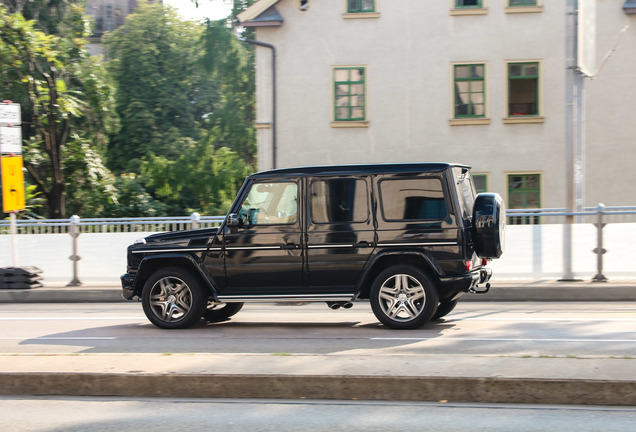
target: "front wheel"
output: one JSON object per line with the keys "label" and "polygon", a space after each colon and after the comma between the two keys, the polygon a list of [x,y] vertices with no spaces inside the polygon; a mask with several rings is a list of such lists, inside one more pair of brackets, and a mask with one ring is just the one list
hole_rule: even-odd
{"label": "front wheel", "polygon": [[157,271],[147,280],[142,291],[142,304],[144,312],[149,320],[157,327],[165,329],[177,329],[191,327],[200,320],[207,304],[207,294],[204,294],[204,289],[196,276],[186,269],[179,267],[169,267]]}
{"label": "front wheel", "polygon": [[414,267],[406,265],[401,265],[388,268],[379,274],[374,281],[371,290],[371,306],[374,314],[381,323],[390,328],[397,329],[414,329],[422,326],[429,321],[435,312],[438,304],[438,294],[432,282],[426,274]]}

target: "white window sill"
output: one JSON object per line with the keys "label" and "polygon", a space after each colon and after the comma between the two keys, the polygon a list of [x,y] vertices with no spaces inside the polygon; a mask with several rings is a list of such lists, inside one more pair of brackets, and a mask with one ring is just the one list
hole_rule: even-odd
{"label": "white window sill", "polygon": [[516,7],[508,7],[505,9],[505,13],[508,14],[513,14],[534,13],[542,13],[543,11],[543,6],[531,6],[523,7],[520,6]]}
{"label": "white window sill", "polygon": [[450,11],[450,15],[453,16],[468,16],[481,15],[485,15],[489,12],[487,8],[467,8],[465,9],[451,9]]}
{"label": "white window sill", "polygon": [[368,121],[334,121],[332,122],[331,123],[331,127],[334,128],[368,128],[370,122]]}
{"label": "white window sill", "polygon": [[508,117],[503,119],[503,124],[534,124],[545,123],[545,118],[540,116],[530,117],[525,117],[522,116],[518,117]]}
{"label": "white window sill", "polygon": [[489,125],[491,121],[489,118],[463,118],[459,119],[453,119],[449,120],[449,126],[470,126],[485,125]]}
{"label": "white window sill", "polygon": [[343,16],[344,19],[371,19],[380,18],[380,13],[378,12],[361,12],[357,13],[344,13]]}

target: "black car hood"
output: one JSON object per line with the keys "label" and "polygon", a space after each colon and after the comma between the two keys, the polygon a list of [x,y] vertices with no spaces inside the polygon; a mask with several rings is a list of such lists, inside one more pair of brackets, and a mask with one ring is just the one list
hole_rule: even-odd
{"label": "black car hood", "polygon": [[177,231],[154,234],[147,237],[145,237],[145,242],[148,243],[165,242],[170,241],[170,242],[182,240],[189,240],[197,238],[208,238],[214,236],[218,232],[218,228],[206,228],[204,229],[198,229],[181,231]]}

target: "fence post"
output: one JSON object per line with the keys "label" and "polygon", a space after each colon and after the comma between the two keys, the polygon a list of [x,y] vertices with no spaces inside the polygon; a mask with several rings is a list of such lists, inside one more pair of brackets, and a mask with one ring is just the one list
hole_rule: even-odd
{"label": "fence post", "polygon": [[201,217],[199,213],[195,212],[190,215],[191,224],[191,228],[194,229],[195,229],[199,228],[199,224]]}
{"label": "fence post", "polygon": [[78,254],[78,238],[80,234],[79,227],[80,217],[74,214],[70,219],[70,234],[72,238],[72,255],[68,258],[73,261],[73,280],[66,286],[80,286],[81,284],[78,278],[78,262],[81,258]]}
{"label": "fence post", "polygon": [[605,210],[605,204],[599,203],[597,207],[597,223],[593,225],[597,226],[597,247],[592,251],[597,254],[597,273],[592,280],[594,282],[607,282],[608,279],[603,275],[603,255],[608,251],[603,248],[603,229],[606,224],[603,223],[603,217]]}

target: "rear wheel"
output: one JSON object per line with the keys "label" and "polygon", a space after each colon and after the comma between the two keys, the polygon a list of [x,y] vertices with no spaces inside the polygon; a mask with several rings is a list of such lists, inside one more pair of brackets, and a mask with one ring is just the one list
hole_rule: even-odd
{"label": "rear wheel", "polygon": [[422,326],[429,321],[435,312],[438,302],[438,294],[432,282],[426,274],[414,267],[406,265],[400,265],[388,268],[379,274],[376,278],[371,289],[371,304],[373,312],[379,321],[386,326],[395,329],[414,329]]}
{"label": "rear wheel", "polygon": [[144,312],[149,320],[157,327],[167,329],[189,328],[201,319],[207,303],[207,294],[204,294],[204,289],[198,279],[192,272],[180,267],[169,267],[157,271],[147,280],[142,291],[142,304]]}
{"label": "rear wheel", "polygon": [[203,315],[204,319],[210,322],[219,322],[224,321],[228,319],[232,316],[239,312],[243,308],[244,303],[219,303],[209,302],[206,310]]}

